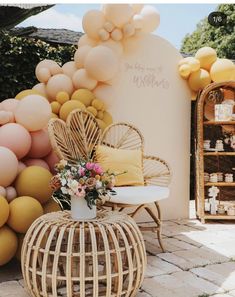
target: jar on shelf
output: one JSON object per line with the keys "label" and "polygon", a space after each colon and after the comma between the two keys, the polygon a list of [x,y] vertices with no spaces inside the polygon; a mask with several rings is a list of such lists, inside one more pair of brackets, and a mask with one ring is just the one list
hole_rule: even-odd
{"label": "jar on shelf", "polygon": [[217,172],[217,178],[218,182],[223,182],[223,172]]}
{"label": "jar on shelf", "polygon": [[229,173],[226,173],[225,176],[225,182],[232,183],[233,181],[233,174]]}
{"label": "jar on shelf", "polygon": [[228,207],[227,211],[227,215],[234,216],[235,214],[235,205],[232,205]]}
{"label": "jar on shelf", "polygon": [[215,149],[219,151],[223,151],[224,149],[223,141],[221,140],[216,140],[216,142]]}
{"label": "jar on shelf", "polygon": [[218,206],[217,204],[217,210],[218,214],[222,214],[220,215],[225,214],[225,208],[223,204],[219,204]]}
{"label": "jar on shelf", "polygon": [[215,183],[219,182],[218,181],[217,173],[211,173],[210,176],[210,182]]}
{"label": "jar on shelf", "polygon": [[210,177],[209,173],[205,172],[204,173],[204,182],[209,182],[210,178]]}
{"label": "jar on shelf", "polygon": [[206,150],[210,149],[210,145],[211,141],[209,140],[204,140],[203,145],[204,150]]}

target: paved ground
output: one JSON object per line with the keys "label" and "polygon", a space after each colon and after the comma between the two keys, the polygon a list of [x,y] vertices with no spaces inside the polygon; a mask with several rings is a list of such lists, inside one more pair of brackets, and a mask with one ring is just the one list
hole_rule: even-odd
{"label": "paved ground", "polygon": [[[203,225],[198,221],[193,219],[191,220],[168,221],[164,222],[163,230],[164,244],[166,249],[166,253],[162,253],[158,246],[155,234],[148,232],[144,234],[148,256],[148,265],[144,282],[140,291],[136,297],[205,297],[209,296],[222,297],[228,297],[235,296],[235,223],[213,223]],[[28,297],[23,288],[23,284],[19,266],[15,261],[0,269],[0,297]]]}

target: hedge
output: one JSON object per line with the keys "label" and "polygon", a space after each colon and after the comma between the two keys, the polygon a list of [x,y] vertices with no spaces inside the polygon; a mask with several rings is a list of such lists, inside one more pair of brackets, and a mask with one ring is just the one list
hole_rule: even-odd
{"label": "hedge", "polygon": [[60,46],[58,45],[53,46],[43,41],[30,38],[10,36],[9,34],[1,32],[0,35],[0,101],[1,101],[7,98],[14,98],[16,94],[25,89],[32,88],[37,82],[35,75],[35,68],[39,61],[45,59],[51,59],[57,62],[61,65],[71,60],[76,49],[73,45]]}

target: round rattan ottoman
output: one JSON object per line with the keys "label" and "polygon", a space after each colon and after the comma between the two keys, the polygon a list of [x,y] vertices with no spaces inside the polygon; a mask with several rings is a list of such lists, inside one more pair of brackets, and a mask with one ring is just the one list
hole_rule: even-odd
{"label": "round rattan ottoman", "polygon": [[144,242],[141,234],[134,220],[127,215],[114,212],[99,212],[96,219],[88,221],[75,221],[71,219],[70,212],[62,211],[43,215],[32,224],[25,237],[22,249],[21,262],[24,281],[27,289],[31,296],[56,297],[56,296],[77,297],[99,297],[104,296],[108,297],[121,296],[135,296],[143,280],[146,263],[146,256]]}

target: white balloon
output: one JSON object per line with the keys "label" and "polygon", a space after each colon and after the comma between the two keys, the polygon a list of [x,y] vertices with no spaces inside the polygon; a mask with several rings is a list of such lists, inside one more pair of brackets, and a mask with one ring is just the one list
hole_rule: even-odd
{"label": "white balloon", "polygon": [[148,33],[153,32],[159,26],[160,22],[160,15],[158,11],[152,6],[147,6],[149,5],[145,6],[144,6],[140,13],[143,18],[143,24],[142,28],[143,32]]}
{"label": "white balloon", "polygon": [[113,39],[110,39],[106,41],[100,43],[100,45],[105,46],[109,48],[115,52],[119,57],[123,54],[123,47],[122,43],[118,41],[114,41]]}
{"label": "white balloon", "polygon": [[78,69],[74,74],[72,80],[74,85],[76,89],[83,88],[87,89],[92,90],[96,87],[97,83],[97,80],[94,79],[89,76],[86,70],[87,69]]}
{"label": "white balloon", "polygon": [[72,78],[73,74],[77,71],[77,69],[76,65],[74,61],[72,61],[65,63],[62,67],[63,73],[71,78]]}
{"label": "white balloon", "polygon": [[84,62],[87,55],[91,49],[92,47],[88,45],[86,45],[79,47],[76,51],[74,56],[74,60],[77,68],[84,68]]}
{"label": "white balloon", "polygon": [[99,39],[99,37],[98,33],[101,28],[103,28],[104,22],[105,24],[105,18],[103,12],[98,10],[90,10],[83,16],[82,25],[85,32],[90,38],[95,39]]}
{"label": "white balloon", "polygon": [[103,9],[106,19],[111,22],[116,26],[120,28],[126,23],[129,22],[133,14],[133,11],[131,5],[127,4],[105,4],[103,7]]}
{"label": "white balloon", "polygon": [[78,47],[86,45],[88,45],[92,47],[96,46],[98,42],[99,41],[89,38],[87,34],[85,34],[81,36],[78,42]]}

